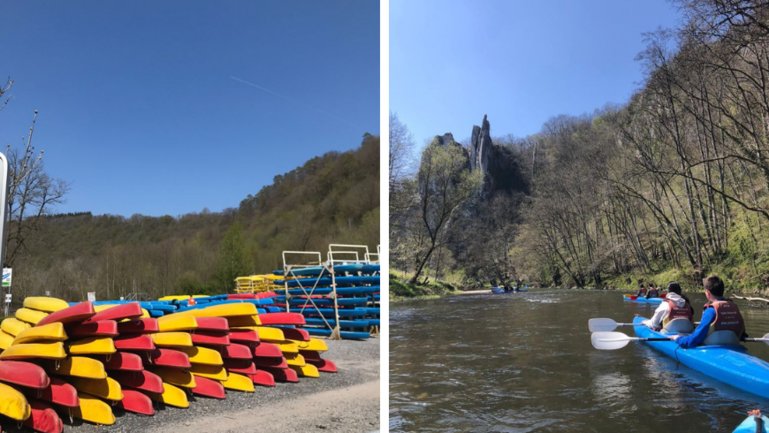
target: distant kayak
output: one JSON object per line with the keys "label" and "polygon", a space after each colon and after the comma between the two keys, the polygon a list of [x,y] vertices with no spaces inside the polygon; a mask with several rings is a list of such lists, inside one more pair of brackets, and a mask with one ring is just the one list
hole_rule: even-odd
{"label": "distant kayak", "polygon": [[639,303],[658,304],[662,302],[663,298],[659,297],[652,298],[648,298],[640,296],[630,295],[623,295],[623,299],[626,301]]}
{"label": "distant kayak", "polygon": [[509,291],[505,291],[505,289],[501,287],[492,287],[491,290],[492,294],[500,294],[513,293],[528,292],[528,289],[513,289]]}

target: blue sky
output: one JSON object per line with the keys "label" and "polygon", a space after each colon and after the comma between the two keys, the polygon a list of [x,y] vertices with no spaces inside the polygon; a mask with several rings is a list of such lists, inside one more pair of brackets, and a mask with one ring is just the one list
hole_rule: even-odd
{"label": "blue sky", "polygon": [[645,47],[643,33],[673,27],[682,19],[677,8],[664,0],[625,1],[605,0],[512,1],[500,0],[474,1],[446,0],[390,0],[390,108],[411,131],[417,145],[421,146],[434,135],[452,132],[456,140],[465,140],[470,136],[473,125],[479,125],[484,114],[488,114],[493,136],[511,135],[522,137],[538,132],[547,120],[560,114],[579,115],[593,112],[609,103],[624,104],[643,82],[642,65],[633,59]]}
{"label": "blue sky", "polygon": [[89,211],[129,216],[134,214],[175,216],[208,208],[211,212],[237,206],[242,199],[271,183],[273,177],[303,164],[306,160],[331,150],[343,151],[358,147],[365,132],[379,134],[379,7],[376,1],[339,0],[269,1],[118,1],[84,0],[67,2],[33,1],[4,2],[0,41],[0,78],[15,80],[10,104],[0,112],[0,145],[19,145],[29,126],[34,109],[40,110],[34,141],[38,149],[44,149],[47,173],[70,183],[71,189],[57,212]]}

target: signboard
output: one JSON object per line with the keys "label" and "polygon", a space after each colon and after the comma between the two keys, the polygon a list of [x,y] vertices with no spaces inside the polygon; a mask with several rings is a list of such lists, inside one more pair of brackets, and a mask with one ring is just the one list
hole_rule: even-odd
{"label": "signboard", "polygon": [[12,275],[12,268],[3,268],[2,279],[2,286],[3,288],[7,288],[11,287]]}
{"label": "signboard", "polygon": [[12,294],[10,293],[6,293],[5,296],[5,302],[6,304],[10,304],[12,301]]}
{"label": "signboard", "polygon": [[96,293],[94,292],[87,292],[87,299],[89,302],[93,302],[96,301]]}

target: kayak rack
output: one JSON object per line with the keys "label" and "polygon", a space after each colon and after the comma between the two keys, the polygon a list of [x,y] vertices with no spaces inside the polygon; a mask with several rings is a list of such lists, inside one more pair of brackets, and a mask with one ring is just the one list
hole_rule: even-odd
{"label": "kayak rack", "polygon": [[[311,307],[321,319],[323,326],[331,332],[329,339],[341,339],[340,322],[338,310],[336,291],[336,283],[333,268],[322,261],[321,253],[310,251],[282,251],[284,291],[286,300],[286,311],[290,312],[292,295],[288,288],[295,281],[302,294],[297,296],[304,296],[305,301],[299,309],[303,313],[306,308]],[[333,301],[333,324],[328,321],[313,297],[316,291],[328,273],[331,277],[331,292],[329,296]],[[319,267],[317,276],[307,275],[302,270]]]}

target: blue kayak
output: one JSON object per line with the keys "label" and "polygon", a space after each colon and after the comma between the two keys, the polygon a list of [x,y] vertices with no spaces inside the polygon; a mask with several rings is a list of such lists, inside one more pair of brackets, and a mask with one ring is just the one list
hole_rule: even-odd
{"label": "blue kayak", "polygon": [[652,298],[648,298],[640,296],[634,299],[631,296],[627,295],[623,295],[623,299],[626,301],[634,302],[639,303],[656,304],[660,304],[662,302],[663,298],[657,297]]}
{"label": "blue kayak", "polygon": [[[767,426],[769,426],[769,418],[762,415],[760,419],[756,417],[752,416],[748,416],[742,423],[735,428],[732,433],[767,433]],[[759,427],[757,424],[760,422],[762,425]]]}
{"label": "blue kayak", "polygon": [[[764,398],[769,398],[769,362],[750,355],[742,345],[726,346],[701,346],[685,349],[680,347],[673,341],[646,341],[644,342],[654,349],[661,352],[683,364],[708,376],[746,392],[760,396]],[[644,338],[667,337],[667,335],[654,331],[640,324],[645,318],[638,316],[633,319],[635,335]]]}

